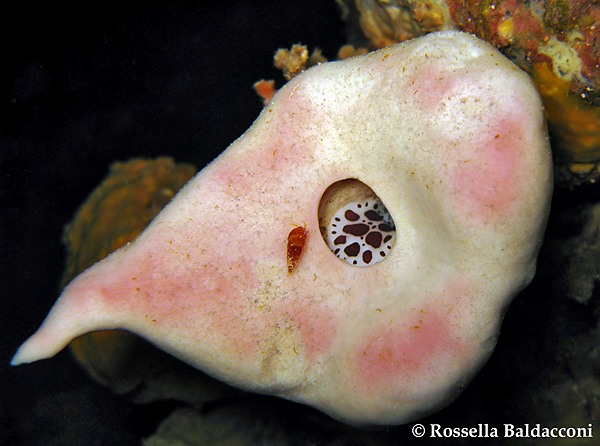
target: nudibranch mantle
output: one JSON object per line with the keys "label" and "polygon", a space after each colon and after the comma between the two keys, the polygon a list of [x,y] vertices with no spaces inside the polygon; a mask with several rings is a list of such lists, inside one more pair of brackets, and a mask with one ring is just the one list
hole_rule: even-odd
{"label": "nudibranch mantle", "polygon": [[396,233],[393,221],[384,205],[377,199],[370,199],[363,202],[352,202],[340,208],[333,216],[327,227],[325,236],[328,246],[337,257],[352,265],[359,266],[371,266],[385,259],[395,242]]}
{"label": "nudibranch mantle", "polygon": [[[492,353],[503,312],[514,296],[531,281],[549,209],[552,184],[551,160],[541,103],[529,77],[489,45],[470,35],[449,31],[429,35],[361,56],[312,68],[288,82],[268,104],[250,129],[188,183],[137,239],[79,275],[65,289],[38,331],[21,346],[11,363],[26,363],[53,356],[74,338],[86,332],[118,328],[133,331],[195,367],[242,389],[275,395],[311,405],[337,419],[355,425],[389,425],[409,422],[449,404]],[[382,261],[361,268],[336,258],[320,235],[318,214],[322,196],[331,184],[353,178],[368,186],[388,210],[396,229],[396,241]],[[305,222],[309,235],[293,274],[288,273],[285,258],[291,220]]]}

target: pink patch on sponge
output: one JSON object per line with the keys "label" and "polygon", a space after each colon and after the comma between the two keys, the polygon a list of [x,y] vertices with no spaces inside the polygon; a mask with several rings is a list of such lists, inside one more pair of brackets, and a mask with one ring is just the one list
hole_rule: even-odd
{"label": "pink patch on sponge", "polygon": [[455,197],[460,204],[463,211],[472,217],[476,216],[480,218],[493,219],[500,218],[508,212],[513,212],[512,206],[518,203],[517,195],[526,186],[521,179],[526,174],[521,167],[523,145],[526,141],[523,128],[519,120],[509,117],[490,124],[487,131],[480,140],[474,141],[470,153],[466,153],[463,159],[456,164],[453,173],[456,193]]}
{"label": "pink patch on sponge", "polygon": [[385,389],[392,394],[399,392],[409,394],[427,387],[434,377],[439,380],[441,376],[454,374],[462,363],[473,354],[475,347],[460,331],[460,317],[465,317],[464,308],[469,308],[470,290],[459,284],[449,283],[446,290],[438,293],[425,305],[395,310],[386,310],[390,315],[382,319],[381,323],[364,337],[364,343],[357,349],[356,356],[357,365],[354,369],[357,373],[355,377],[357,391],[366,393],[379,392]]}
{"label": "pink patch on sponge", "polygon": [[510,78],[501,83],[496,80],[505,75],[505,67],[486,67],[485,71],[473,70],[470,66],[458,64],[451,72],[448,67],[440,66],[438,61],[426,60],[425,64],[412,74],[405,89],[410,99],[421,111],[428,125],[427,136],[431,139],[432,147],[439,146],[439,158],[434,163],[442,162],[439,172],[440,184],[449,179],[450,183],[442,185],[449,190],[448,197],[456,203],[457,210],[462,216],[483,222],[498,222],[510,214],[521,212],[524,206],[522,191],[527,189],[530,183],[538,180],[527,179],[537,173],[530,170],[534,164],[532,160],[541,154],[533,148],[539,143],[536,139],[539,135],[532,132],[531,121],[541,110],[526,99],[529,95],[527,86]]}

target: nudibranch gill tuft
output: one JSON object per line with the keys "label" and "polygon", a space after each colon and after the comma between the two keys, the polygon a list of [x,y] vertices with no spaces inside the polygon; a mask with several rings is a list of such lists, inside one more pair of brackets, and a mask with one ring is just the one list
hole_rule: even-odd
{"label": "nudibranch gill tuft", "polygon": [[[137,333],[164,350],[215,377],[245,390],[275,395],[312,406],[353,426],[405,424],[451,403],[494,350],[505,308],[532,279],[547,219],[552,188],[551,157],[541,102],[530,78],[490,45],[468,34],[450,31],[435,33],[362,56],[314,66],[295,77],[279,90],[249,130],[189,182],[134,241],[77,276],[66,288],[39,329],[18,350],[11,363],[20,364],[51,357],[82,333],[108,329],[122,329]],[[338,259],[323,236],[304,241],[304,228],[291,231],[293,252],[303,253],[291,275],[281,265],[291,217],[304,222],[309,235],[326,229],[338,211],[352,210],[361,219],[382,220],[381,243],[391,234],[379,262],[362,267]],[[377,215],[357,212],[359,202],[374,209],[377,197]]]}

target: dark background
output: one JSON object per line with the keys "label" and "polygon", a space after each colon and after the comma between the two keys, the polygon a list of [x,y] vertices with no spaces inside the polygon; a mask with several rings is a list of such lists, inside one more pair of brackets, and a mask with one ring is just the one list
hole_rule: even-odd
{"label": "dark background", "polygon": [[0,244],[0,444],[29,445],[132,445],[155,430],[154,422],[165,414],[133,406],[93,383],[64,351],[53,359],[14,368],[7,366],[17,347],[37,329],[59,293],[58,285],[66,257],[61,238],[63,227],[92,190],[104,178],[112,161],[166,155],[203,167],[247,129],[263,107],[251,84],[262,78],[275,78],[281,87],[285,80],[271,64],[275,50],[298,43],[321,47],[328,58],[334,58],[340,45],[345,42],[344,27],[335,1],[261,1],[249,0],[188,2],[95,0],[78,2],[4,2],[0,12]]}

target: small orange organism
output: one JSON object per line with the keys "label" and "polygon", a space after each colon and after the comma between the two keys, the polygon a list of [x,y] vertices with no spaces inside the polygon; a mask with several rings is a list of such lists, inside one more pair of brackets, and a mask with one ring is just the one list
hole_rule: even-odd
{"label": "small orange organism", "polygon": [[288,273],[292,273],[297,264],[300,257],[303,251],[306,241],[308,231],[306,229],[306,225],[304,222],[303,226],[298,226],[291,230],[288,236],[287,243],[287,263]]}

